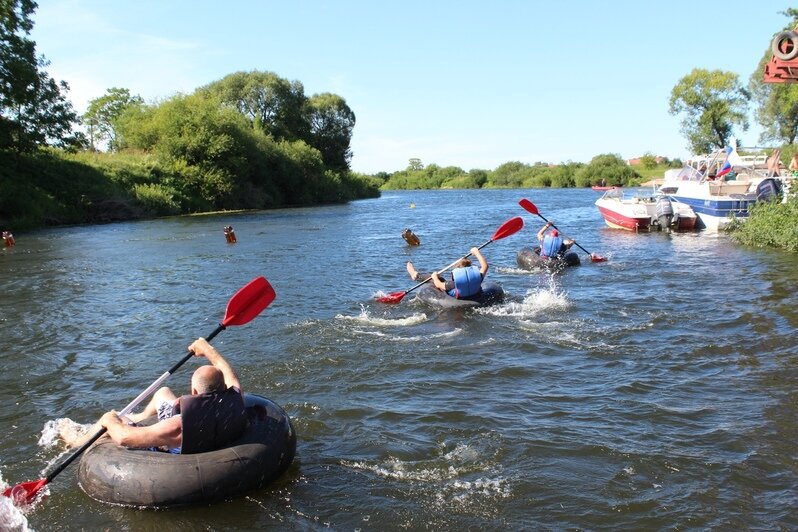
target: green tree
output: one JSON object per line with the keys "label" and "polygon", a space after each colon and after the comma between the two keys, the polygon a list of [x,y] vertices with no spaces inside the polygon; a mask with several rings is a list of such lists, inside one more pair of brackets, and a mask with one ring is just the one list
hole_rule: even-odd
{"label": "green tree", "polygon": [[303,85],[297,81],[289,81],[272,72],[252,71],[248,72],[235,72],[198,90],[219,98],[222,104],[231,106],[249,119],[254,129],[262,131],[276,140],[309,140],[310,128],[304,111],[307,100]]}
{"label": "green tree", "polygon": [[532,175],[531,169],[530,165],[516,161],[513,161],[502,164],[493,171],[489,173],[488,182],[485,184],[490,187],[505,188],[516,188],[520,187],[526,178]]}
{"label": "green tree", "polygon": [[[749,87],[754,101],[757,105],[754,111],[755,120],[763,127],[759,142],[774,142],[793,144],[798,136],[798,84],[792,83],[764,83],[764,68],[770,61],[773,55],[769,45],[749,81]],[[790,30],[798,25],[798,9],[790,8],[782,13],[791,20],[783,30]]]}
{"label": "green tree", "polygon": [[415,171],[422,170],[424,167],[420,158],[412,158],[410,159],[409,160],[407,170]]}
{"label": "green tree", "polygon": [[655,156],[650,152],[646,152],[640,159],[641,165],[642,163],[643,168],[647,169],[651,169],[656,168],[657,164],[657,160]]}
{"label": "green tree", "polygon": [[127,108],[133,105],[141,106],[144,102],[139,95],[131,96],[129,89],[113,87],[107,90],[105,95],[90,101],[86,112],[83,116],[83,123],[89,127],[89,140],[91,149],[95,150],[97,141],[107,141],[109,150],[116,151],[119,147],[117,143],[117,122]]}
{"label": "green tree", "polygon": [[49,63],[44,57],[36,58],[35,42],[27,37],[33,27],[32,15],[38,5],[31,0],[0,0],[0,148],[10,148],[20,152],[33,150],[38,146],[49,144],[68,148],[79,146],[83,141],[83,136],[73,134],[72,129],[78,118],[66,96],[69,89],[65,82],[56,82],[45,71]]}
{"label": "green tree", "polygon": [[702,153],[727,146],[735,125],[744,131],[748,129],[747,111],[750,94],[740,83],[737,74],[717,70],[695,69],[690,73],[683,77],[672,90],[670,100],[670,114],[684,114],[681,124],[690,149],[695,153]]}
{"label": "green tree", "polygon": [[329,93],[324,93],[312,96],[307,105],[310,128],[310,136],[309,143],[319,151],[326,166],[335,171],[348,171],[352,155],[350,146],[355,120],[355,116],[342,97]]}
{"label": "green tree", "polygon": [[618,186],[627,184],[633,179],[641,176],[631,167],[617,154],[603,154],[594,157],[590,163],[576,170],[574,178],[576,187],[586,187],[604,182],[607,185]]}

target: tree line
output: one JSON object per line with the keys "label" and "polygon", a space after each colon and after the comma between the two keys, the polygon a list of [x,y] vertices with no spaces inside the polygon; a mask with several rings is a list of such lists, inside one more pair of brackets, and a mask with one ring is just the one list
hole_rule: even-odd
{"label": "tree line", "polygon": [[49,63],[44,56],[37,56],[35,43],[30,37],[36,3],[30,0],[0,0],[0,225],[29,226],[105,221],[228,209],[254,209],[339,202],[379,195],[378,180],[351,171],[351,139],[356,118],[343,97],[330,93],[306,96],[301,82],[288,81],[269,71],[235,72],[194,91],[149,104],[125,88],[113,87],[90,102],[85,115],[78,117],[68,97],[68,83],[54,81],[45,71]]}

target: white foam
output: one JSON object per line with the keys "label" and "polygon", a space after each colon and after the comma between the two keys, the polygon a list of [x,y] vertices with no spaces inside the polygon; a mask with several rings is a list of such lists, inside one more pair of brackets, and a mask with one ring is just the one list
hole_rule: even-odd
{"label": "white foam", "polygon": [[[15,505],[13,499],[0,494],[0,530],[12,532],[26,532],[30,530],[25,514],[25,512],[34,507],[36,503],[32,505],[26,505],[23,503],[17,503],[20,505]],[[0,474],[0,490],[4,491],[9,487]]]}
{"label": "white foam", "polygon": [[60,434],[68,434],[71,440],[74,441],[88,436],[89,432],[92,428],[94,424],[80,424],[68,418],[60,418],[47,421],[44,426],[37,445],[47,448],[53,447],[61,443]]}
{"label": "white foam", "polygon": [[423,334],[404,337],[393,334],[386,333],[379,330],[370,330],[358,329],[351,331],[354,333],[359,335],[376,336],[383,340],[397,342],[410,342],[427,341],[431,339],[442,338],[450,338],[461,334],[464,329],[458,328],[448,331],[439,333]]}
{"label": "white foam", "polygon": [[573,305],[565,293],[558,290],[553,281],[549,287],[529,290],[521,303],[510,301],[503,304],[479,308],[477,312],[482,314],[507,317],[517,317],[523,319],[532,318],[542,314],[546,315],[566,311]]}
{"label": "white foam", "polygon": [[372,315],[366,308],[362,307],[360,315],[354,316],[336,315],[335,319],[353,321],[357,323],[383,327],[398,327],[414,325],[427,321],[427,315],[424,313],[416,313],[406,317],[394,318],[381,318]]}

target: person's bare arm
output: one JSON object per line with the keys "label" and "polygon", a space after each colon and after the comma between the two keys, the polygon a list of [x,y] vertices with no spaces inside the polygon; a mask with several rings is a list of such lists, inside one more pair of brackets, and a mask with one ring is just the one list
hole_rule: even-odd
{"label": "person's bare arm", "polygon": [[432,281],[436,288],[437,288],[442,291],[446,291],[445,281],[441,278],[440,274],[436,271],[437,272],[432,272],[431,277]]}
{"label": "person's bare arm", "polygon": [[551,222],[547,222],[539,231],[537,234],[538,241],[542,241],[544,238],[546,230],[551,226]]}
{"label": "person's bare arm", "polygon": [[103,415],[99,423],[106,428],[109,435],[116,444],[129,448],[144,448],[164,446],[170,448],[180,447],[182,443],[182,420],[178,415],[148,426],[137,426],[129,425],[120,419],[116,411],[110,411]]}
{"label": "person's bare arm", "polygon": [[483,278],[485,277],[489,268],[488,262],[486,260],[479,249],[474,247],[470,250],[472,255],[473,255],[478,259],[480,266],[480,272]]}
{"label": "person's bare arm", "polygon": [[234,386],[241,390],[241,384],[235,372],[228,362],[224,359],[220,353],[203,338],[199,338],[188,347],[189,351],[193,352],[195,356],[204,356],[215,367],[221,371],[224,376],[225,384],[228,388]]}

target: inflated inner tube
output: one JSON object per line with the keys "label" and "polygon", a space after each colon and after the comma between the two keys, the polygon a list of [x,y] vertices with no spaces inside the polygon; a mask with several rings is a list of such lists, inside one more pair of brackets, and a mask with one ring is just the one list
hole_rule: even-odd
{"label": "inflated inner tube", "polygon": [[554,259],[544,259],[540,257],[540,246],[533,248],[529,248],[525,247],[518,251],[517,256],[517,263],[520,268],[527,270],[560,268],[570,266],[578,266],[581,262],[579,256],[574,252],[567,252],[563,257]]}
{"label": "inflated inner tube", "polygon": [[431,282],[423,286],[419,291],[416,298],[425,303],[433,306],[445,308],[464,308],[484,306],[502,302],[504,298],[504,292],[501,286],[497,283],[490,281],[484,281],[481,285],[481,290],[479,294],[466,298],[459,299],[451,296],[435,287]]}
{"label": "inflated inner tube", "polygon": [[116,444],[109,438],[103,438],[82,455],[78,475],[79,484],[86,494],[98,501],[112,504],[150,508],[162,508],[218,501],[264,487],[279,477],[292,463],[296,448],[296,435],[290,419],[283,409],[269,399],[251,394],[244,394],[249,424],[243,436],[224,448],[206,453],[185,455],[151,451],[127,449]]}

